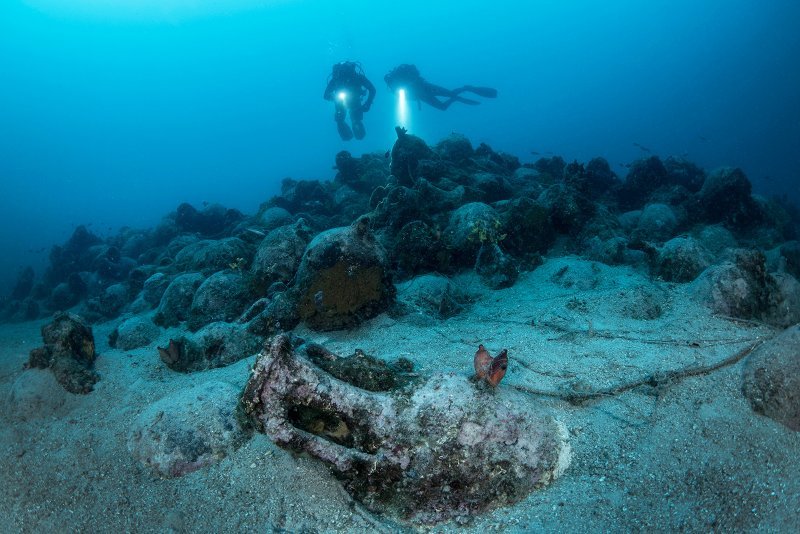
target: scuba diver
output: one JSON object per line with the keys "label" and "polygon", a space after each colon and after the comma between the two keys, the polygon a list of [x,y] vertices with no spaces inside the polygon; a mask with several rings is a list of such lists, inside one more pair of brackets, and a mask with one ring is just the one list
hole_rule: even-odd
{"label": "scuba diver", "polygon": [[[338,133],[343,140],[358,139],[363,139],[365,135],[365,129],[363,123],[363,113],[369,111],[375,96],[376,90],[374,86],[365,76],[360,64],[348,61],[344,61],[334,65],[323,95],[324,100],[335,100],[335,113],[334,118],[337,124]],[[349,110],[352,129],[344,120]],[[367,95],[366,100],[362,102],[362,98]]]}
{"label": "scuba diver", "polygon": [[[414,99],[420,102],[424,102],[439,110],[446,110],[451,104],[458,102],[469,105],[479,105],[478,101],[459,96],[465,91],[486,98],[495,98],[498,90],[487,87],[465,86],[451,90],[427,82],[420,74],[416,66],[411,64],[402,64],[397,67],[387,74],[384,79],[390,89],[394,92],[401,89],[405,90],[409,99]],[[445,100],[438,98],[443,96]]]}

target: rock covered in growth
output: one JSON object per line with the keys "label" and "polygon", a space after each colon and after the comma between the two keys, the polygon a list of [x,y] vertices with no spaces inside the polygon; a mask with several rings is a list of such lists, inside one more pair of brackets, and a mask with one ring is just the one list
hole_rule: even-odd
{"label": "rock covered in growth", "polygon": [[431,215],[450,211],[457,208],[462,205],[465,197],[465,188],[460,185],[456,186],[451,184],[452,188],[446,190],[434,185],[424,178],[419,178],[416,183],[414,189],[418,193],[417,200],[417,206],[419,211],[424,215]]}
{"label": "rock covered in growth", "polygon": [[127,282],[129,296],[134,297],[140,294],[144,287],[145,282],[151,277],[154,272],[154,267],[147,265],[149,266],[142,266],[136,267],[129,272]]}
{"label": "rock covered in growth", "polygon": [[198,233],[203,236],[208,237],[215,237],[220,235],[231,228],[244,217],[238,210],[226,208],[219,204],[210,204],[199,211],[188,203],[183,203],[177,207],[174,219],[176,226],[180,231],[190,233]]}
{"label": "rock covered in growth", "polygon": [[87,325],[81,317],[73,314],[61,312],[56,314],[52,322],[43,326],[41,332],[45,345],[30,351],[28,366],[42,369],[49,368],[53,373],[60,384],[69,392],[84,394],[91,392],[95,383],[99,380],[99,376],[92,368],[96,357],[94,340],[91,327]]}
{"label": "rock covered in growth", "polygon": [[294,214],[300,213],[319,214],[330,214],[333,208],[333,199],[329,190],[326,185],[317,180],[295,180],[287,178],[282,181],[281,188],[281,195],[271,200],[276,206],[284,208]]}
{"label": "rock covered in growth", "polygon": [[204,279],[203,275],[199,273],[186,273],[178,276],[172,280],[162,295],[158,310],[154,316],[153,320],[157,325],[165,327],[175,326],[188,319],[190,309],[196,289],[200,286]]}
{"label": "rock covered in growth", "polygon": [[726,226],[736,229],[743,229],[751,226],[760,219],[760,211],[757,205],[751,197],[751,182],[740,168],[726,168],[715,169],[706,179],[697,195],[697,208],[700,213],[700,219],[706,222],[713,223],[723,222]]}
{"label": "rock covered in growth", "polygon": [[116,246],[110,245],[99,245],[89,250],[95,255],[89,269],[97,274],[101,280],[107,282],[124,280],[132,269],[136,267],[136,262],[131,258],[122,257],[121,252]]}
{"label": "rock covered in growth", "polygon": [[626,232],[630,234],[635,230],[638,225],[640,217],[641,219],[642,210],[632,210],[621,213],[617,215],[617,220],[621,228]]}
{"label": "rock covered in growth", "polygon": [[122,283],[118,283],[107,286],[98,297],[87,299],[84,312],[90,321],[94,321],[103,318],[113,318],[118,316],[129,300],[129,295],[128,286]]}
{"label": "rock covered in growth", "polygon": [[258,223],[265,232],[269,232],[279,227],[287,225],[292,223],[292,216],[290,212],[284,208],[272,206],[274,207],[267,207],[260,211],[256,218]]}
{"label": "rock covered in growth", "polygon": [[560,233],[575,235],[579,234],[587,223],[596,212],[596,206],[587,195],[570,185],[560,183],[547,188],[539,197],[537,201],[547,207],[552,225]]}
{"label": "rock covered in growth", "polygon": [[371,199],[374,208],[370,215],[373,227],[394,233],[405,225],[415,221],[429,222],[436,214],[449,212],[462,204],[466,189],[462,186],[455,186],[449,190],[442,189],[432,184],[424,178],[419,178],[413,187],[392,185],[376,188]]}
{"label": "rock covered in growth", "polygon": [[777,285],[779,296],[779,301],[773,312],[771,319],[772,323],[778,326],[788,326],[800,322],[800,282],[790,274],[777,272],[771,275],[775,280]]}
{"label": "rock covered in growth", "polygon": [[677,219],[673,210],[667,205],[659,203],[650,203],[641,212],[636,228],[633,233],[633,238],[649,241],[663,242],[674,236],[678,223]]}
{"label": "rock covered in growth", "polygon": [[541,412],[514,410],[514,393],[506,388],[494,393],[458,375],[434,375],[412,386],[373,393],[331,376],[304,357],[294,353],[287,336],[280,335],[259,358],[242,395],[241,409],[254,426],[282,447],[311,455],[327,464],[349,493],[373,510],[415,522],[432,523],[476,514],[498,506],[515,503],[560,475],[569,463],[570,452],[566,432],[561,424]]}
{"label": "rock covered in growth", "polygon": [[576,238],[578,242],[584,241],[596,236],[601,239],[606,240],[617,237],[626,237],[618,219],[611,211],[601,204],[593,203],[591,210],[591,215],[581,229]]}
{"label": "rock covered in growth", "polygon": [[684,159],[672,156],[668,156],[664,162],[664,166],[667,172],[669,182],[683,187],[688,191],[694,193],[701,189],[705,180],[705,172],[695,164]]}
{"label": "rock covered in growth", "polygon": [[177,255],[185,248],[201,241],[197,235],[191,234],[172,235],[169,241],[163,246],[156,249],[158,253],[154,261],[159,265],[163,267],[174,265]]}
{"label": "rock covered in growth", "polygon": [[109,335],[109,345],[113,348],[117,348],[121,350],[130,350],[148,345],[157,339],[160,334],[160,329],[149,320],[142,317],[135,316],[125,320]]}
{"label": "rock covered in growth", "polygon": [[[145,231],[129,228],[122,228],[114,239],[120,248],[120,256],[130,258],[139,258],[141,254],[145,253],[153,243],[151,236],[149,231]],[[138,261],[141,264],[146,262]]]}
{"label": "rock covered in growth", "polygon": [[71,307],[78,303],[80,297],[67,282],[61,282],[53,288],[50,294],[48,305],[51,309],[62,311]]}
{"label": "rock covered in growth", "polygon": [[79,225],[75,229],[71,237],[63,246],[54,246],[51,250],[49,258],[49,265],[44,276],[46,285],[53,288],[60,282],[66,281],[70,275],[81,271],[88,271],[93,258],[91,251],[92,247],[102,242],[100,238],[91,232],[83,225]]}
{"label": "rock covered in growth", "polygon": [[463,166],[467,164],[474,154],[474,150],[468,138],[463,135],[455,133],[452,133],[435,145],[434,149],[441,159],[448,161],[456,165]]}
{"label": "rock covered in growth", "polygon": [[388,165],[383,154],[364,154],[359,159],[355,158],[347,151],[340,151],[335,158],[335,167],[337,171],[334,181],[356,193],[369,193],[377,186],[385,183],[388,172]]}
{"label": "rock covered in growth", "polygon": [[251,306],[239,320],[246,323],[248,332],[259,336],[268,337],[280,332],[288,331],[296,327],[300,321],[297,309],[297,304],[289,292],[274,292],[267,298],[260,299],[255,302]]}
{"label": "rock covered in growth", "polygon": [[293,279],[312,232],[303,219],[294,224],[282,226],[270,231],[259,244],[250,269],[254,284],[260,290],[265,290],[272,284],[278,281],[288,285]]}
{"label": "rock covered in growth", "polygon": [[370,205],[374,204],[374,208],[370,215],[370,219],[376,228],[383,228],[391,230],[398,229],[409,222],[423,218],[419,193],[415,188],[393,185],[376,188],[370,200]]}
{"label": "rock covered in growth", "polygon": [[794,325],[759,347],[748,357],[743,378],[743,393],[750,403],[753,410],[774,420],[795,431],[800,431],[800,325]]}
{"label": "rock covered in growth", "polygon": [[544,188],[541,182],[541,176],[539,171],[529,166],[524,166],[517,169],[508,180],[514,185],[516,199],[535,199],[541,194]]}
{"label": "rock covered in growth", "polygon": [[159,272],[152,275],[145,280],[141,292],[142,299],[152,308],[159,304],[164,293],[169,285],[171,280],[166,274]]}
{"label": "rock covered in growth", "polygon": [[604,240],[597,236],[593,236],[584,240],[582,256],[588,259],[601,262],[610,265],[630,264],[634,265],[638,263],[638,259],[632,255],[632,252],[639,252],[628,249],[628,241],[622,237],[614,237]]}
{"label": "rock covered in growth", "polygon": [[524,258],[535,257],[545,253],[555,241],[556,234],[551,222],[549,209],[535,200],[523,197],[511,200],[507,205],[501,216],[503,233],[506,237],[502,240],[504,248],[516,256]]}
{"label": "rock covered in growth", "polygon": [[491,172],[505,174],[510,174],[517,170],[521,165],[517,156],[502,152],[496,152],[487,144],[482,142],[475,150],[473,159],[479,167]]}
{"label": "rock covered in growth", "polygon": [[737,244],[736,239],[731,232],[721,225],[713,225],[709,226],[705,226],[698,232],[697,237],[698,241],[703,247],[714,255],[718,255],[725,251],[725,249],[732,248],[736,248]]}
{"label": "rock covered in growth", "polygon": [[611,169],[607,160],[601,157],[596,157],[589,161],[586,166],[586,176],[588,193],[595,197],[600,196],[606,193],[613,187],[618,185],[619,181],[616,175]]}
{"label": "rock covered in growth", "polygon": [[656,275],[667,281],[684,283],[692,281],[711,264],[711,258],[708,252],[694,239],[690,237],[676,237],[666,242],[659,251],[656,259],[655,270]]}
{"label": "rock covered in growth", "polygon": [[497,212],[489,205],[479,202],[473,202],[464,205],[453,211],[450,215],[448,224],[444,232],[444,238],[452,250],[452,254],[455,261],[462,265],[473,266],[479,249],[483,243],[495,243],[503,239],[503,225]]}
{"label": "rock covered in growth", "polygon": [[261,337],[248,331],[246,324],[234,324],[222,322],[216,322],[207,325],[195,333],[180,336],[171,340],[166,348],[158,347],[159,356],[164,363],[173,370],[183,372],[190,372],[222,367],[258,353],[261,347],[262,341]]}
{"label": "rock covered in growth", "polygon": [[375,239],[369,228],[369,218],[363,217],[348,227],[335,228],[318,234],[308,246],[297,272],[296,284],[291,290],[297,296],[298,310],[301,319],[312,328],[318,330],[329,330],[350,328],[385,311],[393,300],[395,291],[390,275],[387,255],[384,249]]}
{"label": "rock covered in growth", "polygon": [[566,163],[562,157],[558,156],[554,156],[549,158],[540,158],[533,164],[533,168],[543,174],[542,181],[547,185],[551,185],[561,180],[563,176],[566,165]]}
{"label": "rock covered in growth", "polygon": [[704,302],[716,313],[727,316],[745,319],[755,319],[779,326],[789,326],[786,322],[800,316],[800,311],[794,309],[784,310],[795,305],[789,295],[784,295],[775,278],[766,271],[765,258],[763,252],[752,250],[738,250],[734,262],[727,262],[708,269],[694,282],[697,297]]}
{"label": "rock covered in growth", "polygon": [[667,184],[668,180],[667,169],[656,155],[635,161],[631,166],[625,180],[621,185],[618,191],[620,205],[624,209],[637,209],[644,205],[651,194],[659,188]]}
{"label": "rock covered in growth", "polygon": [[365,193],[361,193],[349,186],[341,186],[334,192],[334,198],[335,208],[334,215],[329,220],[331,227],[349,224],[351,222],[359,216],[370,210],[369,199]]}
{"label": "rock covered in growth", "polygon": [[480,200],[489,203],[511,198],[514,193],[505,177],[498,174],[486,172],[478,172],[473,174],[473,186],[478,192]]}
{"label": "rock covered in growth", "polygon": [[175,259],[175,266],[184,271],[196,271],[208,274],[228,268],[233,264],[248,264],[252,257],[252,250],[245,242],[238,238],[233,237],[217,240],[201,240],[188,245],[178,252]]}
{"label": "rock covered in growth", "polygon": [[227,383],[216,381],[208,381],[198,386],[175,392],[148,406],[138,417],[134,423],[128,439],[128,448],[132,455],[157,476],[168,478],[179,477],[218,462],[240,446],[250,436],[237,422],[236,411],[238,390]]}
{"label": "rock covered in growth", "polygon": [[195,331],[204,325],[212,322],[221,321],[229,322],[235,320],[246,308],[249,298],[249,291],[241,272],[220,271],[205,279],[194,293],[187,323],[190,330]]}
{"label": "rock covered in growth", "polygon": [[447,271],[450,263],[450,254],[447,247],[443,242],[441,230],[422,221],[418,220],[409,223],[402,227],[396,238],[393,250],[393,260],[401,276],[406,277],[419,273],[431,271]]}
{"label": "rock covered in growth", "polygon": [[430,159],[434,153],[421,138],[407,133],[405,129],[396,127],[397,139],[391,151],[391,173],[397,180],[399,184],[406,186],[413,186],[417,176],[417,167],[421,159]]}
{"label": "rock covered in growth", "polygon": [[353,157],[349,151],[343,150],[336,154],[335,159],[335,168],[337,171],[334,181],[344,186],[352,186],[358,183],[359,160]]}
{"label": "rock covered in growth", "polygon": [[497,243],[485,242],[481,246],[478,252],[475,264],[475,270],[484,284],[492,289],[499,289],[511,287],[516,281],[519,274],[519,270],[511,257],[503,252]]}

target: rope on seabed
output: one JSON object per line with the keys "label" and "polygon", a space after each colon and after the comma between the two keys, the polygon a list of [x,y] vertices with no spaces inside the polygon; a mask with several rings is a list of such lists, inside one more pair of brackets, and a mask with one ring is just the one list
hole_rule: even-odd
{"label": "rope on seabed", "polygon": [[[691,341],[659,338],[648,338],[630,335],[630,331],[617,332],[605,330],[595,330],[590,320],[587,329],[578,329],[570,328],[552,321],[533,321],[528,324],[534,327],[550,329],[565,335],[596,337],[606,339],[615,339],[646,344],[686,346],[700,348],[711,346],[734,344],[751,341],[753,339],[738,339],[734,338],[720,339],[695,339]],[[747,324],[769,328],[774,332],[775,328],[762,323],[748,321]],[[548,338],[548,341],[554,341],[558,338]]]}
{"label": "rope on seabed", "polygon": [[[760,338],[704,338],[694,339],[690,341],[678,339],[650,338],[628,335],[624,333],[605,330],[594,330],[591,325],[586,329],[572,329],[551,323],[542,323],[534,324],[530,322],[510,320],[497,320],[496,323],[505,324],[517,324],[523,326],[531,326],[547,328],[567,335],[595,337],[604,339],[630,341],[645,344],[680,346],[694,348],[705,348],[713,346],[730,345],[752,341]],[[445,339],[453,343],[468,345],[474,344],[473,342],[463,339],[456,340],[440,328],[430,328]],[[547,341],[558,341],[560,338],[546,338]],[[769,325],[758,325],[767,327]]]}
{"label": "rope on seabed", "polygon": [[659,387],[670,383],[674,383],[691,376],[704,375],[730,365],[737,363],[746,357],[770,338],[760,338],[750,345],[728,357],[716,363],[705,366],[694,366],[676,370],[654,373],[632,382],[620,384],[609,388],[583,391],[572,389],[568,391],[554,391],[540,390],[522,385],[514,385],[513,388],[527,394],[563,399],[575,404],[603,397],[612,397],[629,390],[646,385],[654,387]]}

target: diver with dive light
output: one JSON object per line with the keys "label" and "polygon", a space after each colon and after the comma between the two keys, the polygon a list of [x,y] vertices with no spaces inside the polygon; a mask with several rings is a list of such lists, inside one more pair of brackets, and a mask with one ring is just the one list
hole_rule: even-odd
{"label": "diver with dive light", "polygon": [[[340,137],[345,141],[354,138],[363,139],[365,135],[365,128],[363,122],[363,113],[369,111],[376,93],[375,87],[366,77],[359,63],[347,61],[334,64],[323,96],[324,100],[333,100],[335,104],[335,113],[334,117]],[[352,130],[345,120],[349,111]],[[366,100],[362,102],[362,98],[366,95]]]}
{"label": "diver with dive light", "polygon": [[468,92],[486,98],[497,98],[497,90],[493,88],[472,86],[468,85],[452,90],[427,82],[420,74],[416,66],[411,64],[402,64],[395,68],[384,77],[385,82],[392,92],[400,90],[404,91],[407,98],[426,103],[439,110],[445,110],[454,103],[458,102],[469,105],[477,105],[481,102],[460,96],[461,93]]}

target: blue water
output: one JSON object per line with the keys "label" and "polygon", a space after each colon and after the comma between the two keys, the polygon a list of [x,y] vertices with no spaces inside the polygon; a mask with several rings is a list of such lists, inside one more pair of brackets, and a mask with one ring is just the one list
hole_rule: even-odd
{"label": "blue water", "polygon": [[[0,6],[0,264],[0,294],[6,294],[21,266],[31,263],[41,274],[50,245],[65,241],[79,223],[104,237],[123,225],[149,227],[181,202],[218,202],[250,212],[277,191],[282,177],[332,179],[334,155],[344,148],[356,154],[388,150],[394,137],[395,101],[383,84],[382,76],[398,63],[415,63],[429,81],[445,86],[488,85],[498,88],[500,97],[475,107],[455,106],[445,112],[412,106],[409,128],[432,143],[454,130],[531,162],[535,152],[560,154],[567,160],[604,156],[622,176],[625,163],[645,155],[635,142],[662,156],[683,155],[705,167],[742,166],[759,194],[783,193],[800,200],[800,3],[790,0],[565,1],[495,2],[448,1],[348,2],[165,0],[5,0]],[[332,63],[346,59],[359,60],[379,93],[366,119],[367,139],[345,143],[336,134],[331,104],[320,98]]]}

